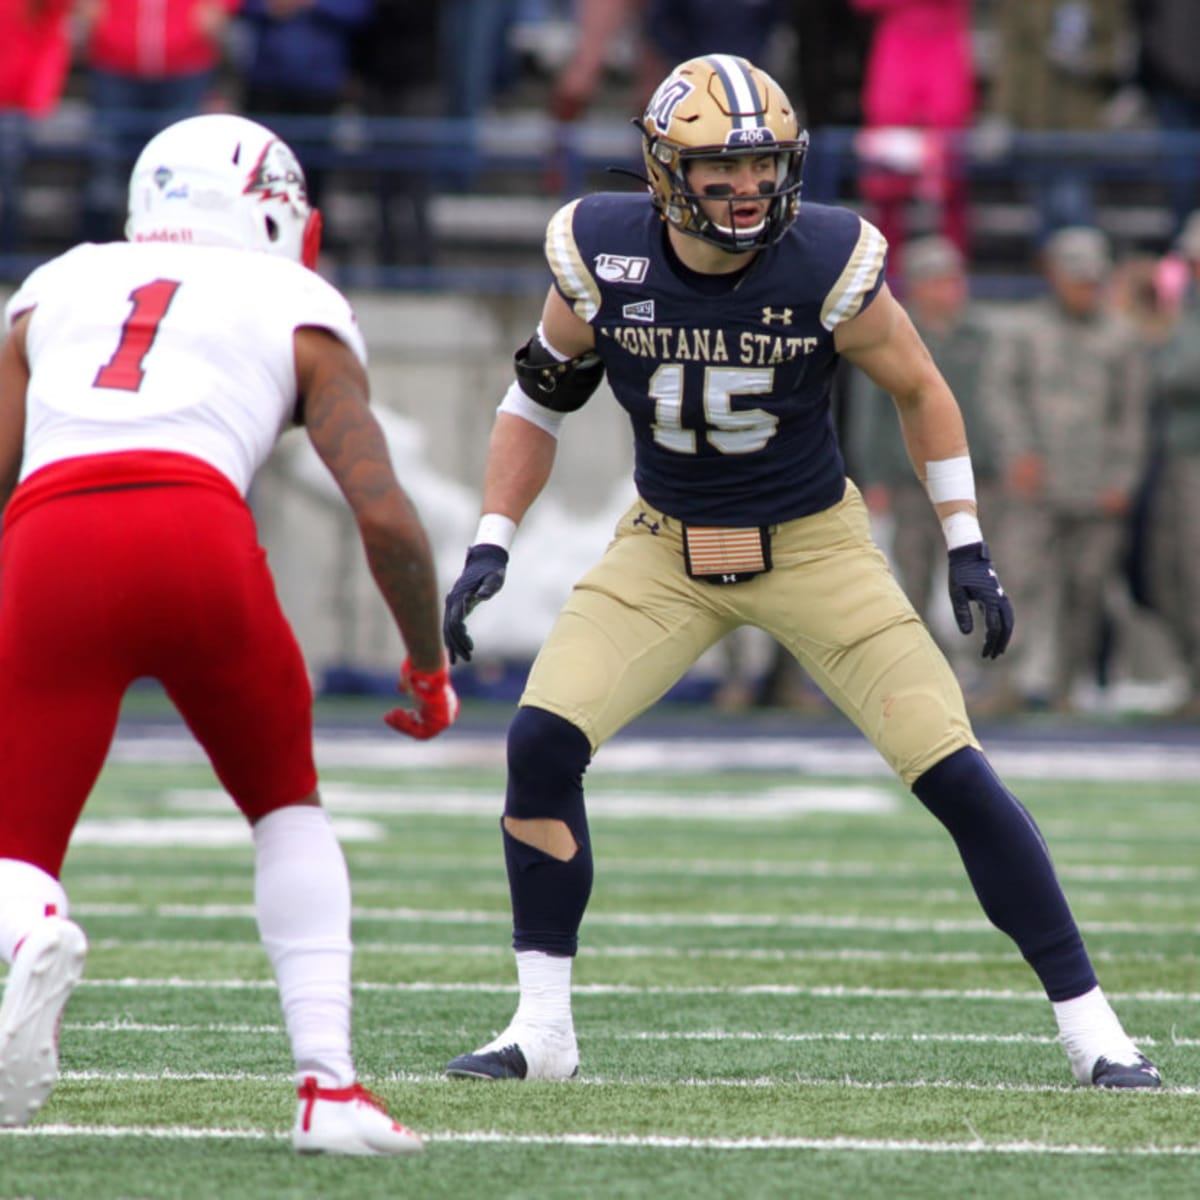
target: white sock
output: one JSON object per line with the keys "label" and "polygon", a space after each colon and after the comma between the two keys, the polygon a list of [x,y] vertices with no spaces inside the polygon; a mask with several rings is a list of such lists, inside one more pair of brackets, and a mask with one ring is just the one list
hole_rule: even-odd
{"label": "white sock", "polygon": [[50,913],[66,918],[69,910],[68,898],[59,881],[35,865],[16,859],[0,858],[0,960],[11,964],[18,946],[36,922]]}
{"label": "white sock", "polygon": [[520,994],[518,1007],[514,1022],[544,1026],[566,1033],[573,1031],[571,1004],[571,975],[574,958],[565,956],[553,956],[540,951],[516,951],[516,957]]}
{"label": "white sock", "polygon": [[258,821],[252,830],[256,849],[255,902],[260,936],[274,969],[296,1068],[297,1083],[310,1074],[324,1087],[346,1087],[355,1081],[350,1045],[351,989],[350,885],[345,860],[324,808],[296,804],[275,811]]}
{"label": "white sock", "polygon": [[1099,985],[1078,997],[1053,1003],[1060,1038],[1068,1054],[1075,1077],[1081,1083],[1090,1084],[1092,1071],[1097,1059],[1104,1056],[1114,1063],[1133,1064],[1140,1053],[1125,1031]]}

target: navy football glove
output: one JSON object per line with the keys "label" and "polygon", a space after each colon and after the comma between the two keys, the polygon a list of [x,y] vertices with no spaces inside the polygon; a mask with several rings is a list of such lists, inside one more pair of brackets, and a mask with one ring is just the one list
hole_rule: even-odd
{"label": "navy football glove", "polygon": [[509,556],[506,550],[494,544],[482,543],[469,547],[463,570],[446,597],[443,626],[443,636],[451,664],[459,660],[469,662],[473,649],[473,642],[466,629],[466,618],[480,602],[489,599],[497,593],[503,585]]}
{"label": "navy football glove", "polygon": [[976,602],[983,609],[986,631],[982,652],[984,658],[997,658],[1006,648],[1013,632],[1014,616],[1012,605],[993,568],[986,543],[981,541],[958,547],[949,551],[949,592],[954,615],[959,628],[963,634],[970,634],[974,627],[971,604]]}

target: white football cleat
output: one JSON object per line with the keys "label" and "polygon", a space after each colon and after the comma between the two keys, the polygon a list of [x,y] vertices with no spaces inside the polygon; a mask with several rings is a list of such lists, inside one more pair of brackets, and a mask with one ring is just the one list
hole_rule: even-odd
{"label": "white football cleat", "polygon": [[292,1137],[293,1146],[299,1153],[323,1153],[362,1156],[411,1154],[423,1151],[424,1143],[418,1135],[391,1117],[383,1101],[358,1083],[344,1088],[321,1088],[314,1077],[307,1077],[297,1090],[299,1101]]}
{"label": "white football cleat", "polygon": [[449,1077],[493,1080],[566,1080],[578,1076],[579,1054],[573,1029],[557,1030],[538,1028],[514,1021],[497,1037],[474,1052],[458,1056],[449,1062],[445,1071]]}
{"label": "white football cleat", "polygon": [[38,922],[21,942],[7,976],[0,1013],[0,1126],[24,1126],[48,1098],[58,1078],[58,1033],[62,1014],[71,992],[81,977],[88,941],[79,926],[62,917],[48,917]]}

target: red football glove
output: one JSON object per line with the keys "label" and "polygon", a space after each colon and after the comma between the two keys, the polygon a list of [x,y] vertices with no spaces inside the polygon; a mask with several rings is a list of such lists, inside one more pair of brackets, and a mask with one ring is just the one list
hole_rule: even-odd
{"label": "red football glove", "polygon": [[457,717],[460,707],[459,700],[450,682],[446,664],[434,672],[424,672],[413,669],[407,659],[402,667],[398,688],[411,694],[415,703],[415,710],[397,708],[385,715],[384,720],[389,726],[406,735],[423,740],[432,738],[449,727]]}

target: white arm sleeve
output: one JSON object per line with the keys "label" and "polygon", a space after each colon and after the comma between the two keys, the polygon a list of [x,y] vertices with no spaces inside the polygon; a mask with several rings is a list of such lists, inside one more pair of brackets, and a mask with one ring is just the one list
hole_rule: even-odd
{"label": "white arm sleeve", "polygon": [[506,412],[524,419],[556,438],[566,414],[561,412],[556,412],[537,403],[527,396],[515,380],[507,390],[498,408],[497,412]]}

